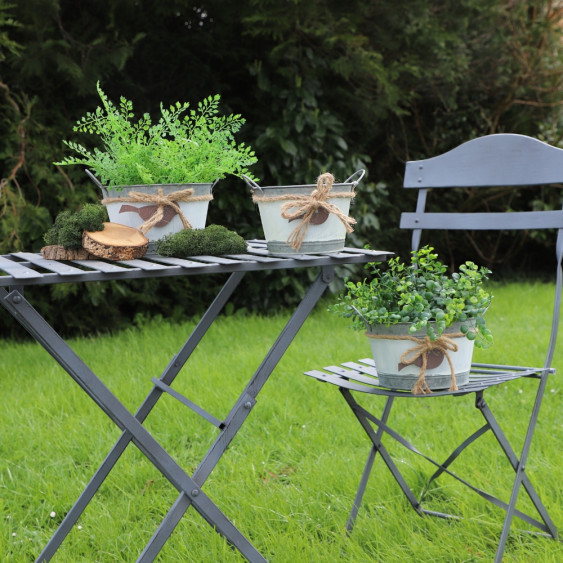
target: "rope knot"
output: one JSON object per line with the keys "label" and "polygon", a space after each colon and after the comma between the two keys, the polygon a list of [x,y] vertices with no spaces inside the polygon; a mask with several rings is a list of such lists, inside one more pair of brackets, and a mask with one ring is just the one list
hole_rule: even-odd
{"label": "rope knot", "polygon": [[460,332],[447,335],[443,334],[433,341],[427,336],[423,338],[419,338],[408,335],[400,336],[368,334],[368,337],[391,340],[410,340],[417,343],[414,347],[407,350],[401,355],[399,369],[409,365],[420,365],[420,370],[418,378],[413,387],[412,391],[414,395],[432,393],[426,381],[426,370],[438,366],[441,362],[429,368],[428,363],[429,354],[436,351],[446,358],[450,367],[450,371],[451,381],[449,391],[458,391],[455,375],[455,369],[449,353],[458,351],[458,345],[453,339],[466,336]]}
{"label": "rope knot", "polygon": [[[341,211],[339,207],[327,201],[330,198],[355,198],[355,192],[343,192],[329,193],[335,180],[333,174],[325,173],[319,176],[317,180],[317,186],[310,195],[294,195],[290,194],[270,197],[258,196],[252,196],[255,203],[262,202],[285,201],[281,207],[281,217],[289,221],[300,220],[300,222],[290,234],[286,242],[295,250],[299,250],[310,224],[322,224],[331,213],[337,216],[344,225],[347,233],[353,232],[352,225],[356,223],[355,219],[347,216]],[[323,211],[325,216],[320,217]]]}
{"label": "rope knot", "polygon": [[[175,213],[180,217],[184,229],[192,229],[193,227],[189,221],[182,212],[180,207],[177,202],[181,202],[210,201],[214,197],[210,195],[194,196],[194,190],[191,188],[180,190],[164,195],[162,188],[159,188],[156,194],[148,194],[132,190],[126,196],[102,199],[102,204],[119,202],[138,203],[152,203],[154,206],[147,206],[149,215],[146,217],[139,212],[140,216],[145,220],[138,228],[145,235],[153,226],[161,226],[168,223]],[[166,222],[165,217],[166,208],[172,209],[172,215]]]}

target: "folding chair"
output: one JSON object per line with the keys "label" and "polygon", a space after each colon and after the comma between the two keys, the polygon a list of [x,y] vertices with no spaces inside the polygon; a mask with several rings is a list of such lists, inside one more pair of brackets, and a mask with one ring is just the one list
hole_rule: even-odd
{"label": "folding chair", "polygon": [[[541,531],[536,533],[557,538],[558,532],[526,473],[526,465],[548,377],[556,371],[551,367],[558,327],[563,275],[562,268],[563,246],[563,212],[558,210],[515,212],[460,213],[433,213],[425,211],[427,197],[432,190],[434,196],[444,195],[446,188],[530,186],[563,183],[563,150],[526,136],[511,134],[494,134],[471,140],[444,154],[424,160],[407,162],[404,177],[404,188],[418,190],[418,199],[415,213],[402,213],[400,227],[412,230],[412,249],[419,249],[422,231],[428,229],[477,231],[482,230],[510,231],[515,230],[556,229],[556,286],[550,338],[543,367],[473,364],[468,384],[455,391],[442,390],[423,395],[415,395],[411,392],[379,387],[374,360],[366,359],[306,372],[308,376],[336,385],[370,440],[371,447],[346,528],[351,532],[366,488],[375,457],[379,454],[417,514],[456,519],[453,515],[426,509],[422,504],[422,496],[417,498],[383,443],[391,437],[410,451],[420,455],[437,467],[425,490],[442,474],[448,474],[506,512],[495,560],[502,560],[513,517],[517,516]],[[475,406],[484,418],[485,424],[466,439],[441,464],[426,455],[387,424],[391,409],[396,399],[404,398],[427,401],[438,396],[461,396],[475,394]],[[503,501],[477,487],[455,474],[450,467],[466,448],[490,430],[516,474],[508,502]],[[521,378],[529,378],[538,383],[531,412],[522,415],[529,419],[519,458],[484,399],[485,391],[502,384],[509,384],[516,393]],[[370,395],[386,397],[381,416],[375,416],[356,399]],[[517,498],[521,489],[525,491],[539,515],[538,519],[516,509]]]}

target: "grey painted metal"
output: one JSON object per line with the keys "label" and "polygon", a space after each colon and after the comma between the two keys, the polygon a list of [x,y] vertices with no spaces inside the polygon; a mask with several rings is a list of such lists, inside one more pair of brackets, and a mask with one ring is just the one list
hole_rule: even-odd
{"label": "grey painted metal", "polygon": [[[153,561],[186,510],[191,506],[219,533],[224,536],[250,562],[263,562],[264,558],[204,493],[201,488],[254,407],[258,394],[326,288],[334,277],[334,265],[384,260],[392,253],[351,249],[321,256],[293,255],[291,259],[269,255],[263,241],[249,241],[247,254],[224,257],[191,257],[187,259],[170,259],[152,256],[137,260],[110,263],[102,260],[57,262],[46,260],[34,253],[16,253],[0,257],[0,302],[57,361],[118,427],[124,431],[36,561],[49,561],[119,459],[129,443],[133,442],[157,468],[180,492],[178,499],[141,555],[138,561]],[[171,360],[159,380],[153,379],[154,387],[133,416],[39,314],[23,296],[23,287],[29,285],[45,285],[70,281],[79,282],[177,275],[194,275],[231,272],[230,276],[221,290],[181,349]],[[306,294],[259,367],[225,419],[221,421],[173,390],[170,386],[237,287],[247,271],[300,268],[320,267],[319,276]],[[173,395],[219,428],[220,432],[192,476],[187,475],[142,425],[164,391]]]}
{"label": "grey painted metal", "polygon": [[150,378],[153,384],[162,391],[167,393],[189,408],[212,424],[218,428],[223,428],[224,422],[218,419],[201,407],[177,391],[156,378]]}
{"label": "grey painted metal", "polygon": [[[99,260],[74,260],[62,262],[42,259],[41,254],[19,252],[0,256],[0,287],[9,287],[17,284],[24,285],[41,285],[74,282],[105,281],[128,279],[209,274],[221,274],[239,271],[243,272],[318,267],[352,263],[364,263],[371,259],[375,261],[383,259],[393,253],[380,251],[345,248],[338,252],[318,255],[295,254],[290,256],[269,253],[263,241],[248,241],[248,254],[219,257],[204,257],[196,256],[183,259],[162,257],[155,254],[148,254],[139,260],[107,262]],[[224,259],[233,259],[226,263]]]}
{"label": "grey painted metal", "polygon": [[400,227],[414,229],[438,229],[461,230],[492,230],[492,224],[495,230],[554,229],[563,229],[563,213],[559,210],[550,211],[498,213],[402,213]]}
{"label": "grey painted metal", "polygon": [[[367,461],[365,465],[357,492],[354,501],[346,526],[347,533],[351,535],[368,481],[378,449],[375,445],[372,445]],[[387,397],[381,418],[384,424],[387,422],[394,399],[393,397]],[[379,427],[375,436],[379,444],[384,430]]]}
{"label": "grey painted metal", "polygon": [[250,561],[260,561],[264,560],[252,545],[203,492],[194,480],[186,474],[170,455],[99,379],[23,297],[18,291],[8,293],[3,288],[0,297],[4,306],[37,341],[42,345],[118,427],[131,433],[133,441],[138,448],[173,485],[177,489],[185,492],[192,499],[192,503],[197,512],[245,556]]}
{"label": "grey painted metal", "polygon": [[[254,400],[264,385],[314,307],[334,277],[334,271],[332,267],[324,267],[321,272],[287,323],[253,376],[242,395],[233,408],[226,420],[224,433],[218,437],[194,473],[193,478],[198,482],[204,482],[223,454],[226,448],[244,421],[243,417],[236,415],[241,412],[246,416],[249,412],[248,399]],[[181,492],[175,503],[150,541],[139,559],[139,562],[151,561],[160,550],[190,505],[192,500],[186,495]]]}
{"label": "grey painted metal", "polygon": [[[51,558],[93,497],[133,438],[129,432],[124,432],[114,446],[71,509],[67,514],[45,548],[40,555],[38,561],[47,561]],[[245,275],[244,273],[232,273],[201,319],[179,352],[171,360],[161,376],[160,380],[164,383],[170,385],[176,377],[238,286]],[[156,385],[145,399],[135,415],[142,423],[152,410],[163,393]]]}
{"label": "grey painted metal", "polygon": [[[469,482],[448,469],[449,464],[469,445],[491,428],[490,424],[486,425],[463,442],[448,458],[442,465],[423,453],[406,439],[387,425],[383,420],[376,417],[357,402],[348,389],[341,387],[341,392],[372,442],[374,447],[382,456],[386,464],[408,500],[418,513],[426,513],[447,518],[456,518],[456,515],[428,511],[421,506],[422,501],[428,485],[424,489],[423,495],[418,499],[401,474],[397,466],[392,460],[371,426],[370,421],[378,428],[378,433],[382,430],[407,449],[423,458],[438,467],[438,471],[432,477],[438,473],[446,473],[460,482],[478,494],[486,500],[506,511],[512,510],[512,515],[515,515],[553,537],[557,537],[557,531],[538,496],[527,478],[525,488],[534,505],[538,510],[544,521],[542,522],[518,510],[494,496],[473,485]],[[500,431],[495,436],[505,451],[512,451],[511,446]],[[514,454],[515,464],[514,470],[518,472],[518,460]],[[476,405],[479,409],[483,404]],[[522,470],[522,479],[524,475]]]}
{"label": "grey painted metal", "polygon": [[[380,386],[373,359],[369,358],[306,372],[311,377],[337,386],[370,440],[371,449],[346,528],[351,531],[373,464],[374,456],[378,451],[411,505],[420,514],[451,518],[455,516],[424,509],[421,504],[425,493],[432,482],[442,474],[449,475],[506,512],[494,562],[501,563],[514,515],[552,538],[558,538],[558,531],[530,481],[525,469],[548,378],[556,371],[551,366],[558,332],[563,284],[563,211],[541,211],[510,213],[432,213],[426,211],[427,200],[434,188],[440,188],[434,195],[440,196],[442,189],[450,187],[470,187],[563,184],[563,150],[524,135],[498,134],[474,139],[444,154],[424,160],[408,162],[405,167],[404,188],[418,188],[416,212],[402,213],[400,227],[412,230],[412,249],[420,247],[422,230],[510,230],[555,229],[558,235],[555,244],[555,290],[550,335],[543,367],[473,364],[468,384],[455,391],[436,391],[429,395],[414,395],[409,391],[392,390]],[[357,393],[387,397],[386,409],[389,400],[399,398],[422,400],[445,396],[475,395],[475,405],[485,420],[485,424],[461,443],[443,463],[433,461],[386,424],[387,411],[379,418],[358,403],[355,397]],[[508,504],[476,487],[452,472],[450,466],[466,448],[491,431],[515,473]],[[519,457],[510,444],[484,399],[484,392],[489,388],[517,381],[522,378],[535,379],[538,383]],[[438,467],[418,501],[382,445],[382,432]],[[535,518],[516,509],[516,500],[523,487],[541,519]]]}
{"label": "grey painted metal", "polygon": [[563,166],[563,149],[551,146],[537,139],[517,134],[496,134],[470,140],[443,154],[435,157],[417,161],[406,162],[404,181],[404,188],[432,188],[534,185],[560,183]]}

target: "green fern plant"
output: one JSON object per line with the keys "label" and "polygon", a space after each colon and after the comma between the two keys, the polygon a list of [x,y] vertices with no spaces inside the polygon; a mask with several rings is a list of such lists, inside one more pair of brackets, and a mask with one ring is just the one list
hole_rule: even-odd
{"label": "green fern plant", "polygon": [[258,160],[251,147],[235,141],[235,135],[246,121],[240,114],[219,116],[220,95],[210,96],[198,103],[197,110],[190,109],[190,104],[178,102],[167,109],[160,103],[161,116],[155,124],[147,112],[136,121],[132,102],[121,96],[119,106],[114,105],[104,92],[98,81],[97,90],[103,104],[77,121],[73,131],[96,136],[99,144],[91,150],[77,142],[66,140],[62,142],[78,155],[68,156],[54,164],[61,165],[84,165],[90,168],[104,185],[114,188],[130,185],[151,184],[211,183],[230,174],[240,177],[244,174],[253,177],[248,168]]}

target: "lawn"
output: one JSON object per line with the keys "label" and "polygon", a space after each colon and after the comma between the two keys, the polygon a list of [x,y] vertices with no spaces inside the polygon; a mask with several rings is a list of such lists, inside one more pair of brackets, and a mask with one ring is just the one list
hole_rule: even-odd
{"label": "lawn", "polygon": [[[349,328],[346,321],[326,312],[326,302],[317,307],[264,388],[251,415],[204,486],[205,491],[269,561],[282,563],[319,562],[453,562],[492,561],[505,514],[449,477],[441,477],[431,490],[430,507],[458,513],[465,519],[455,522],[419,517],[408,504],[378,458],[353,533],[347,538],[344,526],[369,449],[366,439],[335,387],[318,383],[302,374],[305,370],[370,356],[367,338]],[[0,415],[0,560],[20,563],[34,560],[121,433],[38,344],[0,341],[3,408]],[[168,482],[131,444],[53,559],[57,563],[130,562],[135,560],[178,495]],[[177,378],[173,387],[219,418],[224,417],[289,317],[281,312],[274,316],[238,315],[220,317]],[[177,325],[158,320],[114,335],[73,340],[70,344],[133,413],[151,389],[150,377],[159,376],[195,325],[193,319]],[[496,340],[492,349],[477,352],[475,360],[542,365],[542,345],[550,332],[543,312],[552,298],[553,286],[536,282],[494,286],[495,299],[487,318]],[[395,407],[390,423],[424,451],[440,459],[482,422],[470,396],[404,402]],[[558,529],[563,528],[563,421],[563,392],[559,373],[549,381],[527,470]],[[145,423],[149,430],[188,472],[192,473],[216,435],[216,429],[172,398],[164,395]],[[159,562],[235,562],[243,559],[192,510],[188,511],[158,557]],[[489,436],[458,458],[453,469],[507,501],[513,473]],[[535,382],[523,381],[515,385],[498,387],[485,395],[518,453]],[[518,532],[524,524],[514,521],[505,556],[505,562],[562,562],[562,543]],[[434,469],[427,461],[388,444],[417,492]],[[563,370],[563,339],[557,349],[554,364]],[[530,508],[526,496],[521,494],[519,508]],[[513,304],[526,306],[518,317]]]}

